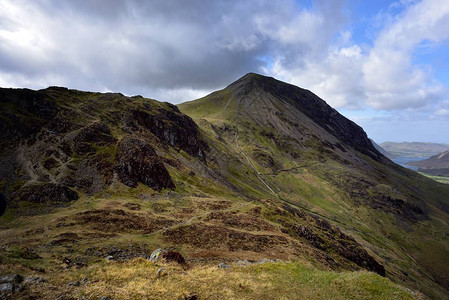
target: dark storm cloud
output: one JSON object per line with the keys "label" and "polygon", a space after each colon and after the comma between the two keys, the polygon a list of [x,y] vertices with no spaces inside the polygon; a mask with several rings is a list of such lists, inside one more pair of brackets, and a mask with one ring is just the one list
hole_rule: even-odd
{"label": "dark storm cloud", "polygon": [[293,1],[284,1],[281,5],[271,1],[134,1],[57,1],[15,2],[10,5],[14,11],[10,17],[10,24],[5,26],[13,35],[16,29],[25,29],[14,39],[3,39],[3,45],[0,49],[0,58],[4,58],[2,62],[2,71],[13,75],[17,73],[32,79],[37,70],[60,83],[74,84],[81,87],[86,87],[130,91],[135,87],[139,89],[164,89],[187,88],[210,90],[219,87],[250,71],[260,71],[266,64],[260,58],[269,56],[280,45],[274,46],[280,28],[288,26],[298,8]]}

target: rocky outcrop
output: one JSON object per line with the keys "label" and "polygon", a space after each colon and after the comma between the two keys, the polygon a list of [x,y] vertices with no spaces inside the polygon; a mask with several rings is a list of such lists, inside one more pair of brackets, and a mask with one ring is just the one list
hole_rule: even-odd
{"label": "rocky outcrop", "polygon": [[54,100],[46,96],[44,92],[38,91],[34,91],[27,89],[6,89],[0,88],[0,113],[2,117],[0,119],[0,146],[3,151],[20,142],[23,138],[28,138],[35,134],[45,125],[57,115],[59,109],[56,105]]}
{"label": "rocky outcrop", "polygon": [[112,136],[110,128],[106,124],[95,122],[81,129],[73,141],[74,149],[75,153],[82,155],[96,151],[95,146],[106,146],[110,145],[115,144],[117,140]]}
{"label": "rocky outcrop", "polygon": [[147,142],[137,138],[127,137],[119,142],[116,158],[116,165],[115,170],[120,181],[124,184],[131,187],[137,187],[138,182],[145,184],[155,190],[159,191],[163,189],[163,188],[174,189],[175,186],[166,168],[152,146]]}
{"label": "rocky outcrop", "polygon": [[198,127],[194,121],[189,117],[181,113],[176,106],[171,106],[172,110],[163,109],[163,108],[158,109],[157,114],[151,114],[141,110],[137,110],[133,112],[133,116],[140,126],[142,126],[148,129],[161,140],[170,145],[186,152],[194,156],[205,158],[205,152],[208,148],[208,145],[201,139]]}
{"label": "rocky outcrop", "polygon": [[66,203],[78,199],[79,197],[77,193],[68,187],[60,184],[48,183],[38,184],[28,186],[19,191],[17,196],[15,198],[18,200],[31,202],[36,203],[45,203],[49,204]]}

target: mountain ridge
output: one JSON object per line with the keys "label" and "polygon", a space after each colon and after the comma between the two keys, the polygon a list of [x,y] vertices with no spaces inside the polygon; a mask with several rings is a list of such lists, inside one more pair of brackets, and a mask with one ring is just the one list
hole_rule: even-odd
{"label": "mountain ridge", "polygon": [[[276,99],[276,101],[282,101],[298,110],[329,133],[367,155],[375,159],[380,159],[380,153],[375,149],[362,128],[353,122],[345,118],[323,100],[309,91],[284,82],[279,81],[273,78],[253,73],[249,73],[226,87],[226,89],[211,94],[201,99],[206,99],[210,97],[213,101],[217,101],[216,97],[220,92],[243,97],[240,103],[243,109],[250,106],[254,109],[256,113],[259,111],[256,106],[268,106],[272,110],[276,110],[276,103],[268,103],[274,100],[266,95],[264,100],[253,96],[251,98],[254,103],[247,103],[248,99],[246,99],[249,93],[261,93],[261,90]],[[189,112],[189,101],[177,106]],[[222,107],[227,109],[233,99],[231,96]],[[274,114],[283,114],[283,112],[275,111]],[[202,101],[200,99],[195,101]]]}
{"label": "mountain ridge", "polygon": [[[30,254],[21,248],[25,245],[40,256],[51,279],[59,283],[57,275],[65,272],[58,261],[66,257],[69,261],[100,268],[106,255],[119,262],[142,256],[153,249],[164,247],[180,251],[193,267],[221,260],[236,262],[240,260],[257,261],[266,258],[305,263],[319,270],[340,271],[369,270],[441,300],[448,294],[447,266],[441,263],[449,254],[447,242],[449,215],[448,188],[391,162],[376,151],[362,129],[349,120],[340,123],[341,115],[308,91],[260,75],[250,74],[222,89],[198,100],[176,106],[141,97],[127,97],[117,93],[105,94],[55,88],[33,91],[0,90],[2,138],[0,188],[7,192],[8,203],[6,215],[0,219],[0,236],[6,247],[0,252],[1,268],[20,268],[32,272],[39,261],[22,259]],[[345,133],[346,129],[353,129],[356,133]],[[81,288],[92,289],[94,285]]]}

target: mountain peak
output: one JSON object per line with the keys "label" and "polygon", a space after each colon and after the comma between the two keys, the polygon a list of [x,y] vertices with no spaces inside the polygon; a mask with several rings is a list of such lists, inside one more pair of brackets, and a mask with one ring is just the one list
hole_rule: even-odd
{"label": "mountain peak", "polygon": [[286,132],[285,128],[289,128],[287,135],[297,139],[303,138],[306,131],[313,135],[317,126],[343,143],[352,147],[358,151],[375,159],[380,159],[381,155],[374,147],[361,127],[343,116],[312,92],[274,78],[254,73],[248,73],[222,90],[214,92],[204,98],[182,104],[178,107],[185,112],[200,118],[210,118],[226,120],[233,122],[237,114],[244,116],[260,125],[275,128],[280,132]]}
{"label": "mountain peak", "polygon": [[285,82],[280,81],[272,77],[250,72],[240,78],[229,85],[227,88],[234,89],[238,89],[249,90],[255,88],[266,90],[271,90],[275,87],[286,86],[296,87]]}
{"label": "mountain peak", "polygon": [[257,80],[261,80],[265,78],[275,79],[272,77],[271,77],[256,73],[252,72],[249,72],[237,80],[236,82],[238,81]]}
{"label": "mountain peak", "polygon": [[248,73],[238,79],[227,86],[227,89],[241,89],[248,90],[249,88],[253,88],[253,87],[266,85],[269,81],[275,81],[275,79],[274,78],[255,73]]}

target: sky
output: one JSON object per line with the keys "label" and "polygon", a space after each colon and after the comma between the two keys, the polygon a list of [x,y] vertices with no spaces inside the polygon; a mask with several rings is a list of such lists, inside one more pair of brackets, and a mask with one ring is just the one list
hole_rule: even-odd
{"label": "sky", "polygon": [[285,0],[281,1],[267,0],[163,0],[0,0],[0,86],[39,89],[51,86],[63,86],[80,90],[121,92],[126,95],[137,95],[175,103],[196,99],[226,86],[250,71],[274,77],[312,91],[344,115],[363,127],[370,137],[379,143],[386,141],[412,141],[449,143],[449,0]]}

